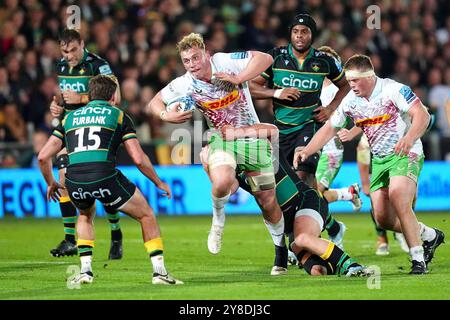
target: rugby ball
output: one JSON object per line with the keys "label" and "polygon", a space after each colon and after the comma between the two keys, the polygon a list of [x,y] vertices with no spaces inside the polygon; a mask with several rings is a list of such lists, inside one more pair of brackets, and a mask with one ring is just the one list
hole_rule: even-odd
{"label": "rugby ball", "polygon": [[167,105],[166,110],[169,111],[176,109],[177,112],[181,112],[193,110],[195,109],[196,103],[194,99],[190,96],[185,95],[187,96],[181,96],[174,99],[170,101]]}

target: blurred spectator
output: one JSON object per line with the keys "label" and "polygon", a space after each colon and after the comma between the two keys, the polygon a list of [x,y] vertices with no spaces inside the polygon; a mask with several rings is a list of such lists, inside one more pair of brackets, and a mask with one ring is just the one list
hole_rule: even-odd
{"label": "blurred spectator", "polygon": [[[428,96],[428,100],[429,106],[437,115],[437,126],[443,136],[450,137],[450,128],[446,116],[445,105],[450,93],[450,82],[443,82],[443,74],[441,70],[437,68],[430,69],[428,76],[428,82],[430,89]],[[445,73],[447,78],[446,81],[450,80],[450,67],[447,67]]]}
{"label": "blurred spectator", "polygon": [[39,168],[38,163],[37,157],[39,153],[47,141],[49,136],[48,132],[41,130],[36,130],[33,135],[32,142],[32,149],[26,151],[20,154],[17,160],[18,165],[23,168]]}
{"label": "blurred spectator", "polygon": [[15,104],[10,103],[5,105],[2,109],[3,118],[2,129],[3,133],[0,134],[1,141],[8,142],[17,142],[23,144],[27,143],[27,130],[25,122],[17,108]]}
{"label": "blurred spectator", "polygon": [[[148,118],[142,111],[151,96],[184,70],[175,48],[176,40],[192,31],[203,34],[212,53],[220,51],[267,50],[286,43],[289,23],[296,14],[305,11],[311,13],[316,20],[319,31],[315,45],[328,44],[337,50],[344,62],[355,53],[369,54],[379,75],[396,79],[411,86],[437,114],[439,133],[449,135],[450,130],[443,120],[443,98],[450,83],[450,16],[450,2],[441,0],[399,0],[383,1],[351,0],[347,1],[329,0],[231,0],[227,1],[209,0],[143,0],[139,1],[83,0],[76,1],[52,0],[4,0],[0,5],[0,114],[3,118],[0,128],[0,140],[27,142],[26,127],[51,129],[52,118],[48,113],[48,100],[57,88],[55,80],[51,78],[56,60],[61,58],[56,38],[67,22],[66,6],[73,3],[80,6],[82,16],[80,31],[88,49],[106,58],[120,81],[128,110],[142,129],[138,132],[148,139],[170,140],[171,127],[161,126],[158,119]],[[381,11],[381,28],[373,30],[366,28],[367,6],[377,4]],[[255,102],[257,113],[264,122],[271,119],[271,106],[263,102]],[[13,116],[6,125],[5,111]],[[8,158],[12,164],[15,153],[11,152]],[[191,123],[185,123],[186,128],[192,129]]]}
{"label": "blurred spectator", "polygon": [[51,102],[53,98],[57,93],[57,83],[54,77],[46,77],[40,84],[39,88],[32,93],[31,97],[30,102],[26,107],[24,114],[27,122],[32,123],[35,129],[46,129],[45,120],[45,114],[48,109]]}

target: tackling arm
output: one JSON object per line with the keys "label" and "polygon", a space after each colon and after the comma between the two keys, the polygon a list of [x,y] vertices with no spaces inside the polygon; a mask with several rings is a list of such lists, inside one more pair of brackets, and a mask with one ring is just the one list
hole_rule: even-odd
{"label": "tackling arm", "polygon": [[63,188],[62,186],[57,183],[54,177],[52,169],[52,157],[56,155],[62,148],[62,141],[58,138],[52,135],[39,153],[38,158],[38,164],[41,172],[48,186],[47,191],[47,199],[57,201],[59,197],[58,189]]}
{"label": "tackling arm", "polygon": [[329,120],[313,137],[306,147],[300,150],[295,151],[293,164],[294,168],[297,168],[299,163],[305,161],[308,157],[321,150],[324,145],[336,134],[339,129],[334,128],[331,124]]}
{"label": "tackling arm", "polygon": [[300,96],[301,92],[296,88],[271,89],[265,86],[266,80],[260,75],[252,80],[250,82],[249,86],[252,98],[259,99],[278,98],[276,99],[292,101],[298,99]]}
{"label": "tackling arm", "polygon": [[273,142],[278,141],[278,137],[279,133],[278,129],[275,125],[264,123],[259,123],[254,125],[237,128],[227,125],[221,128],[222,135],[225,140],[233,140],[241,138],[252,138],[267,139]]}

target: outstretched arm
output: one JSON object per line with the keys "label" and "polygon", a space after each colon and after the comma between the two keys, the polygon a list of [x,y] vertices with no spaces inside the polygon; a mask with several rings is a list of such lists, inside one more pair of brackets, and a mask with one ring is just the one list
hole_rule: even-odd
{"label": "outstretched arm", "polygon": [[341,80],[334,84],[339,88],[334,98],[327,107],[320,107],[314,110],[314,111],[318,113],[313,117],[319,122],[324,122],[330,118],[330,117],[337,108],[347,94],[350,90],[350,87],[345,77],[344,76]]}
{"label": "outstretched arm", "polygon": [[360,127],[354,126],[349,130],[345,128],[344,128],[338,131],[338,133],[337,133],[339,137],[342,142],[347,142],[353,140],[354,138],[362,133],[362,129]]}
{"label": "outstretched arm", "polygon": [[278,141],[278,136],[279,132],[277,127],[275,125],[264,123],[254,124],[254,125],[237,128],[227,125],[221,128],[221,132],[224,140],[233,140],[241,138],[258,138],[263,139],[265,138],[273,142]]}
{"label": "outstretched arm", "polygon": [[299,98],[301,93],[297,88],[289,88],[275,89],[271,89],[265,86],[266,80],[260,75],[254,79],[250,81],[250,85],[249,86],[252,97],[256,99],[261,99],[276,98],[282,100],[286,100],[291,101],[295,100]]}
{"label": "outstretched arm", "polygon": [[53,199],[52,200],[56,201],[60,198],[59,190],[64,188],[55,180],[52,169],[52,157],[56,155],[62,148],[62,140],[52,135],[47,142],[39,153],[38,158],[38,163],[41,172],[47,184],[47,200]]}
{"label": "outstretched arm", "polygon": [[164,195],[171,199],[171,191],[168,185],[161,180],[157,174],[150,160],[147,155],[143,151],[139,142],[137,139],[129,139],[124,141],[124,145],[127,152],[130,156],[132,160],[139,170],[149,179],[160,189],[166,192]]}
{"label": "outstretched arm", "polygon": [[246,67],[239,74],[235,75],[227,73],[221,72],[215,73],[214,77],[220,80],[227,81],[232,83],[236,85],[243,83],[252,79],[258,76],[264,71],[272,64],[273,60],[272,56],[268,54],[258,51],[251,51],[252,56]]}
{"label": "outstretched arm", "polygon": [[336,135],[336,133],[340,129],[334,128],[331,124],[329,120],[313,137],[306,147],[301,150],[295,151],[293,164],[294,168],[297,168],[299,163],[304,161],[310,156],[322,149],[322,148],[332,137]]}

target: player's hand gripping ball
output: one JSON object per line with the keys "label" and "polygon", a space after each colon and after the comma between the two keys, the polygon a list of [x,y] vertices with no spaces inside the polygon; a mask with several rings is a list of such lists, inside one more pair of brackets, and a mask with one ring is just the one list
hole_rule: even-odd
{"label": "player's hand gripping ball", "polygon": [[170,101],[167,105],[166,110],[169,111],[175,110],[179,112],[189,111],[193,111],[195,109],[196,103],[194,99],[190,96],[180,96]]}

